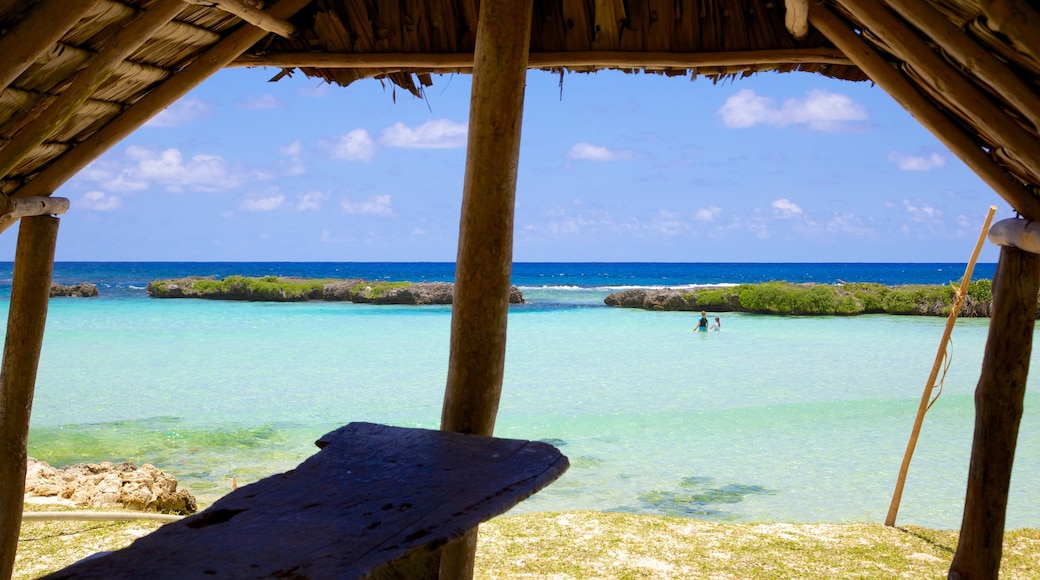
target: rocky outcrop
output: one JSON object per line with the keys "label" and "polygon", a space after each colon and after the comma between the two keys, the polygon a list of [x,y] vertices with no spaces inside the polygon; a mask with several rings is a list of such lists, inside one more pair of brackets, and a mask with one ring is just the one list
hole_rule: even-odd
{"label": "rocky outcrop", "polygon": [[[369,281],[361,279],[347,279],[327,281],[277,277],[255,278],[229,277],[221,282],[212,277],[192,277],[177,279],[152,281],[147,288],[148,295],[154,298],[199,298],[220,300],[267,301],[306,301],[310,300],[341,301],[372,304],[419,305],[452,305],[454,285],[449,282],[403,282]],[[509,300],[511,304],[524,304],[523,295],[517,287],[511,286]]]}
{"label": "rocky outcrop", "polygon": [[98,295],[98,291],[96,285],[88,283],[82,283],[71,285],[63,285],[52,282],[50,289],[50,297],[94,297]]}
{"label": "rocky outcrop", "polygon": [[189,514],[197,511],[196,499],[187,490],[177,490],[178,484],[175,478],[147,463],[139,468],[130,462],[115,464],[109,462],[78,464],[59,469],[29,457],[28,461],[25,491],[26,497],[53,497],[68,500],[77,506],[91,508],[113,507],[131,510],[179,514]]}

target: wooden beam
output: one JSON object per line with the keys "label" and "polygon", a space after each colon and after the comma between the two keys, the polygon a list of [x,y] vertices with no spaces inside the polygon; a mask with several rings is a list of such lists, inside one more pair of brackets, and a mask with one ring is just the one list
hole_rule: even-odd
{"label": "wooden beam", "polygon": [[133,22],[121,28],[87,64],[73,76],[68,87],[24,129],[16,134],[0,151],[0,176],[4,176],[20,162],[29,152],[40,144],[75,112],[113,72],[119,64],[153,36],[155,32],[185,8],[183,0],[159,0],[156,4],[135,18]]}
{"label": "wooden beam", "polygon": [[789,33],[797,40],[802,40],[808,35],[809,29],[809,21],[808,23],[809,11],[808,0],[785,0],[785,25]]}
{"label": "wooden beam", "polygon": [[[512,257],[515,195],[520,148],[523,106],[534,3],[509,0],[484,0],[480,5],[474,59],[467,151],[453,302],[448,372],[441,419],[441,430],[492,436],[500,398],[504,371]],[[475,528],[458,541],[445,547],[441,555],[440,578],[472,579],[477,532]]]}
{"label": "wooden beam", "polygon": [[1024,0],[980,0],[982,11],[986,15],[989,27],[1003,34],[1009,38],[1017,49],[1032,56],[1035,61],[1040,62],[1040,37],[1037,33],[1040,28],[1040,12]]}
{"label": "wooden beam", "polygon": [[998,94],[1031,122],[1036,130],[1040,130],[1040,95],[1023,82],[1021,78],[1008,67],[1007,63],[997,58],[993,54],[974,41],[961,29],[952,24],[943,14],[926,2],[908,2],[904,0],[887,0],[888,4],[907,21],[927,35],[974,76],[990,86],[993,92]]}
{"label": "wooden beam", "polygon": [[71,207],[68,198],[52,197],[12,198],[5,196],[0,196],[0,233],[5,231],[21,218],[42,215],[58,215],[63,214]]}
{"label": "wooden beam", "polygon": [[988,235],[991,242],[997,245],[1017,248],[1031,253],[1040,254],[1040,222],[1034,222],[1029,220],[1014,218],[999,221],[991,227]]}
{"label": "wooden beam", "polygon": [[238,0],[183,0],[192,4],[216,8],[233,15],[261,29],[278,35],[287,39],[291,38],[296,32],[295,26],[285,20],[274,17],[265,11],[246,4]]}
{"label": "wooden beam", "polygon": [[0,53],[3,57],[0,61],[0,89],[5,88],[33,63],[50,49],[67,31],[96,6],[99,0],[44,0],[36,5],[13,29],[5,31],[0,37]]}
{"label": "wooden beam", "polygon": [[[27,183],[10,195],[14,197],[27,197],[49,195],[97,157],[138,128],[159,112],[176,101],[265,36],[267,32],[247,24],[229,34],[226,38],[202,54],[188,66],[172,76],[86,140],[57,159]],[[288,18],[308,4],[312,0],[282,0],[271,8],[272,17]]]}
{"label": "wooden beam", "polygon": [[1002,247],[993,283],[993,307],[980,377],[975,393],[976,418],[963,516],[958,544],[948,575],[951,580],[998,578],[1010,481],[1027,380],[1040,286],[1040,255],[1009,247]]}
{"label": "wooden beam", "polygon": [[46,319],[59,219],[47,216],[37,216],[23,219],[17,241],[6,337],[0,374],[0,457],[4,457],[0,464],[0,578],[10,578],[13,572],[23,506],[27,459],[27,442],[31,408]]}
{"label": "wooden beam", "polygon": [[958,70],[941,57],[902,21],[877,0],[839,0],[845,9],[909,65],[920,78],[948,100],[952,107],[981,127],[988,140],[1008,152],[1030,175],[1032,183],[1040,184],[1040,143],[1035,136],[1030,134]]}
{"label": "wooden beam", "polygon": [[1040,200],[1016,178],[1003,168],[996,164],[977,142],[934,105],[932,101],[920,93],[906,77],[874,51],[851,27],[836,16],[831,10],[820,4],[811,4],[810,22],[853,61],[856,65],[930,131],[1016,210],[1022,215],[1030,219],[1040,218]]}
{"label": "wooden beam", "polygon": [[[529,56],[528,68],[606,67],[654,69],[747,66],[794,64],[833,64],[851,66],[852,62],[840,50],[825,49],[788,49],[702,53],[589,51],[585,52],[555,52],[533,53]],[[259,55],[243,55],[232,62],[231,67],[324,68],[361,68],[386,69],[386,73],[411,70],[468,69],[473,66],[473,55],[468,53],[440,54],[380,53],[335,53],[302,52],[298,53],[271,53]]]}

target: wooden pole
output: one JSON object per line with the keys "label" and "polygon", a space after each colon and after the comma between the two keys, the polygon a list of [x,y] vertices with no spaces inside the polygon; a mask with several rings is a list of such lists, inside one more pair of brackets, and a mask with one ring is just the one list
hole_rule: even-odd
{"label": "wooden pole", "polygon": [[919,92],[901,72],[892,66],[879,55],[848,25],[822,4],[810,3],[810,22],[853,61],[856,65],[910,113],[1016,210],[1028,219],[1040,219],[1040,199],[1036,196],[1006,170],[998,165],[975,140],[934,105],[930,99]]}
{"label": "wooden pole", "polygon": [[234,15],[254,26],[288,39],[296,32],[294,25],[285,20],[273,17],[265,11],[246,4],[238,0],[183,0],[193,4],[217,8]]}
{"label": "wooden pole", "polygon": [[55,215],[64,214],[70,206],[70,202],[67,198],[53,197],[13,198],[0,195],[0,233],[5,231],[21,218],[30,216],[45,215]]}
{"label": "wooden pole", "polygon": [[0,369],[0,455],[3,459],[0,463],[0,579],[10,578],[13,571],[22,514],[27,463],[27,441],[31,407],[46,318],[59,219],[48,216],[35,216],[22,219],[17,243],[6,337]]}
{"label": "wooden pole", "polygon": [[1040,255],[1005,246],[1001,250],[993,285],[993,309],[981,373],[975,394],[976,418],[963,517],[958,545],[948,575],[949,580],[996,579],[999,571],[1009,486],[1028,373],[1040,285]]}
{"label": "wooden pole", "polygon": [[154,35],[156,31],[172,19],[187,6],[182,0],[160,0],[117,32],[87,64],[73,76],[68,87],[42,111],[36,119],[14,135],[8,143],[0,148],[0,175],[5,175],[19,163],[24,157],[45,140],[78,109],[115,70],[117,66]]}
{"label": "wooden pole", "polygon": [[[475,49],[466,164],[452,314],[449,363],[441,423],[441,430],[492,436],[503,380],[511,271],[515,194],[520,147],[524,92],[534,3],[509,0],[484,0],[480,6]],[[472,578],[476,537],[475,528],[459,541],[442,549],[440,578],[461,579]]]}
{"label": "wooden pole", "polygon": [[910,462],[917,443],[925,414],[931,405],[932,394],[942,363],[946,356],[946,348],[950,340],[955,323],[968,288],[976,261],[985,241],[990,224],[997,208],[992,205],[989,210],[976,245],[968,263],[949,316],[922,396],[898,475],[894,492],[886,518],[885,526],[894,526]]}
{"label": "wooden pole", "polygon": [[0,38],[0,55],[4,55],[0,67],[0,88],[5,88],[43,54],[52,48],[68,30],[97,5],[98,0],[47,0],[37,4],[14,29],[6,31]]}
{"label": "wooden pole", "polygon": [[972,39],[929,3],[913,1],[887,0],[888,4],[905,19],[924,33],[974,75],[992,87],[994,93],[1005,99],[1032,122],[1034,128],[1040,129],[1040,96],[1001,60]]}
{"label": "wooden pole", "polygon": [[1040,36],[1037,32],[1040,27],[1040,10],[1031,5],[1029,0],[980,0],[980,6],[988,21],[989,26],[1008,37],[1014,46],[1021,51],[1031,55],[1034,59],[1040,61]]}
{"label": "wooden pole", "polygon": [[[746,66],[750,68],[786,64],[828,64],[851,65],[851,61],[838,50],[826,48],[814,49],[781,49],[771,50],[693,53],[603,51],[557,52],[530,53],[527,68],[606,67],[639,68],[687,68]],[[401,53],[347,53],[292,52],[255,55],[242,55],[228,66],[236,67],[321,68],[355,68],[389,70],[412,70],[466,69],[473,67],[473,55],[468,53],[441,53],[423,54]]]}
{"label": "wooden pole", "polygon": [[[112,146],[133,132],[160,111],[175,102],[269,33],[250,25],[245,25],[230,34],[197,58],[190,64],[165,81],[87,139],[59,157],[27,183],[10,194],[14,197],[48,196],[66,181]],[[273,17],[285,19],[290,17],[313,0],[281,0],[268,11]]]}
{"label": "wooden pole", "polygon": [[1013,119],[960,71],[945,60],[928,45],[898,17],[877,0],[841,0],[842,5],[869,30],[880,38],[919,75],[922,80],[947,98],[952,108],[960,111],[982,128],[992,143],[1009,152],[1016,162],[1027,170],[1036,182],[1040,182],[1040,142]]}

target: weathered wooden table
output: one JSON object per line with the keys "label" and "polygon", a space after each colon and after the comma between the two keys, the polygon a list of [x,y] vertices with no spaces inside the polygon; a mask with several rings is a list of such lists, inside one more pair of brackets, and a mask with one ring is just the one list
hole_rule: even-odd
{"label": "weathered wooden table", "polygon": [[166,525],[124,549],[77,563],[46,578],[374,578],[436,578],[441,548],[485,520],[502,513],[558,478],[569,467],[568,460],[555,447],[542,443],[353,422],[317,440],[320,451],[292,470],[237,489],[198,514]]}

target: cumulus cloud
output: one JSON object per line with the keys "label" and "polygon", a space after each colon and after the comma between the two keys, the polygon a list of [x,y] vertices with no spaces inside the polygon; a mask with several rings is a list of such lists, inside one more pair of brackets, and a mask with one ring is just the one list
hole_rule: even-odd
{"label": "cumulus cloud", "polygon": [[152,127],[172,127],[184,125],[205,117],[209,115],[211,109],[210,105],[196,98],[188,98],[179,100],[145,123],[145,126]]}
{"label": "cumulus cloud", "polygon": [[370,161],[374,153],[374,143],[371,137],[367,131],[363,129],[356,129],[339,138],[329,145],[330,153],[333,158],[351,161]]}
{"label": "cumulus cloud", "polygon": [[121,200],[118,196],[107,195],[100,191],[89,191],[82,196],[80,207],[90,210],[99,211],[111,211],[121,206]]}
{"label": "cumulus cloud", "polygon": [[267,195],[260,197],[251,197],[243,200],[239,205],[241,210],[254,212],[261,212],[272,211],[282,206],[285,201],[284,195],[275,191],[269,191]]}
{"label": "cumulus cloud", "polygon": [[283,105],[277,98],[269,94],[258,96],[250,96],[236,102],[236,107],[243,109],[254,110],[270,109],[281,108]]}
{"label": "cumulus cloud", "polygon": [[932,169],[944,167],[946,162],[945,158],[937,153],[933,153],[929,155],[924,155],[910,156],[897,151],[893,151],[889,153],[888,160],[896,165],[901,171],[927,171]]}
{"label": "cumulus cloud", "polygon": [[572,147],[567,153],[567,157],[573,159],[597,161],[612,161],[632,159],[633,155],[630,150],[612,150],[606,147],[594,145],[587,142],[579,142]]}
{"label": "cumulus cloud", "polygon": [[466,144],[468,128],[466,124],[458,123],[445,119],[440,119],[427,122],[413,129],[399,122],[384,130],[380,140],[382,144],[390,147],[411,148],[428,148],[439,149],[464,147]]}
{"label": "cumulus cloud", "polygon": [[722,211],[718,206],[711,205],[707,207],[698,209],[695,213],[695,219],[699,221],[704,221],[706,222],[713,221],[718,218]]}
{"label": "cumulus cloud", "polygon": [[220,155],[198,154],[186,158],[179,149],[171,148],[161,150],[131,145],[125,151],[123,160],[110,158],[90,165],[82,175],[88,180],[95,182],[105,191],[141,191],[157,185],[171,192],[190,191],[219,191],[236,187],[246,180],[247,176],[230,168]]}
{"label": "cumulus cloud", "polygon": [[800,207],[789,200],[785,198],[781,198],[772,202],[771,206],[776,216],[786,218],[799,216],[803,213]]}
{"label": "cumulus cloud", "polygon": [[214,191],[236,187],[242,182],[242,177],[232,174],[222,156],[210,154],[197,154],[185,159],[181,151],[175,148],[170,148],[160,151],[133,146],[127,149],[126,156],[137,164],[131,171],[137,178],[146,182],[156,182],[166,187],[167,191]]}
{"label": "cumulus cloud", "polygon": [[355,201],[345,198],[340,203],[341,207],[345,213],[353,215],[376,215],[385,216],[392,215],[391,200],[391,195],[377,195],[370,199],[359,201]]}
{"label": "cumulus cloud", "polygon": [[749,89],[743,89],[727,99],[718,112],[725,126],[733,128],[744,128],[762,124],[780,127],[791,125],[800,125],[816,131],[836,131],[846,128],[852,123],[867,120],[868,116],[865,108],[845,95],[822,90],[810,90],[803,99],[787,99],[782,105],[778,105],[774,99],[760,95]]}
{"label": "cumulus cloud", "polygon": [[298,211],[313,211],[321,209],[321,203],[329,197],[328,194],[317,191],[310,191],[299,196],[299,198],[295,209]]}

